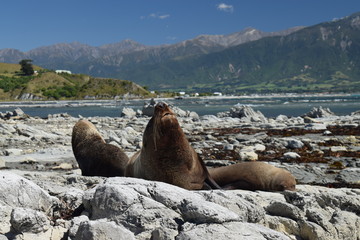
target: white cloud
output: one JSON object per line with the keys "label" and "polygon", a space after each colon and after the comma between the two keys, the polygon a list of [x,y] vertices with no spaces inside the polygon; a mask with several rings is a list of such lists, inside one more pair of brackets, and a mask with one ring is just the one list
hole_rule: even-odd
{"label": "white cloud", "polygon": [[232,5],[228,5],[224,3],[221,3],[217,5],[217,9],[221,11],[229,12],[233,12],[234,11],[234,7]]}
{"label": "white cloud", "polygon": [[177,37],[171,36],[167,36],[166,39],[169,40],[173,41],[177,40]]}
{"label": "white cloud", "polygon": [[170,17],[170,15],[168,14],[164,14],[166,15],[159,15],[158,18],[161,19],[165,19]]}
{"label": "white cloud", "polygon": [[143,19],[141,20],[148,18],[153,18],[162,20],[170,17],[170,14],[165,14],[161,15],[157,13],[152,13],[147,16],[141,16],[140,19]]}

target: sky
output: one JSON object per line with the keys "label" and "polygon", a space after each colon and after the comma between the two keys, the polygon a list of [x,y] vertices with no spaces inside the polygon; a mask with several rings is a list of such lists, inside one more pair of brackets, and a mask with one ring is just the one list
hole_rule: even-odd
{"label": "sky", "polygon": [[250,27],[267,32],[278,31],[297,26],[309,26],[347,16],[360,11],[360,0],[205,0],[2,0],[0,8],[0,49],[13,48],[25,52],[38,47],[61,43],[79,42],[93,46],[99,46],[119,42],[126,39],[130,39],[146,45],[152,45],[171,44],[194,38],[203,34],[217,35],[229,34],[243,30]]}

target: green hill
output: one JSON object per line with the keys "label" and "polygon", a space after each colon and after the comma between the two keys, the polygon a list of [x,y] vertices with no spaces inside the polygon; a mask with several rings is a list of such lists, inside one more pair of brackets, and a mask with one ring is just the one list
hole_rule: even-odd
{"label": "green hill", "polygon": [[103,99],[107,99],[126,95],[132,97],[151,97],[150,92],[136,84],[129,81],[115,79],[95,78],[87,75],[62,73],[58,74],[53,71],[46,70],[34,65],[34,70],[38,71],[36,75],[30,76],[23,76],[19,74],[20,70],[20,64],[14,64],[0,63],[0,101],[21,99],[26,100],[43,100],[78,99],[90,98]]}

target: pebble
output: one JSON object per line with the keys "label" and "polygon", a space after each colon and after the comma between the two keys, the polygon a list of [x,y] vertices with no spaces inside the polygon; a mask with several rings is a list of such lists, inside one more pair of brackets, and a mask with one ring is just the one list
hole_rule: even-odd
{"label": "pebble", "polygon": [[239,152],[240,160],[245,161],[257,161],[258,159],[258,154],[254,152],[242,151]]}
{"label": "pebble", "polygon": [[297,153],[293,152],[287,152],[285,153],[284,154],[284,158],[287,159],[297,159],[302,157]]}

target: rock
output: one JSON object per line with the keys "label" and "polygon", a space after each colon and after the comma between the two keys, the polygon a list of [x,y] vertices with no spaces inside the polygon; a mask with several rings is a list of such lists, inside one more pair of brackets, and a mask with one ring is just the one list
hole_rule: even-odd
{"label": "rock", "polygon": [[121,117],[131,118],[136,116],[136,112],[131,108],[124,107],[121,113]]}
{"label": "rock", "polygon": [[285,152],[287,153],[283,153],[285,154],[283,155],[285,159],[297,159],[302,157],[297,153],[293,152]]}
{"label": "rock", "polygon": [[306,116],[303,117],[305,123],[322,123],[317,120],[313,118]]}
{"label": "rock", "polygon": [[185,229],[174,239],[179,240],[184,240],[195,239],[199,240],[218,239],[230,239],[228,240],[237,239],[265,239],[290,239],[285,235],[281,233],[271,230],[260,225],[248,223],[234,222],[228,222],[221,224],[206,224],[196,225],[190,224],[184,227]]}
{"label": "rock", "polygon": [[276,122],[286,122],[288,119],[289,118],[285,115],[278,115],[275,119]]}
{"label": "rock", "polygon": [[[230,151],[234,150],[234,146],[235,145],[231,144],[228,143],[224,145],[223,149],[226,151]],[[0,167],[1,165],[1,158],[0,160]]]}
{"label": "rock", "polygon": [[5,206],[16,207],[29,208],[37,211],[41,211],[50,214],[55,203],[57,203],[56,198],[52,197],[46,192],[37,185],[30,181],[26,179],[15,174],[4,171],[0,171],[0,203]]}
{"label": "rock", "polygon": [[263,208],[258,204],[256,199],[248,195],[244,191],[238,190],[233,191],[202,191],[198,192],[207,200],[220,205],[236,213],[241,217],[241,221],[255,223],[260,222],[265,216],[265,212]]}
{"label": "rock", "polygon": [[1,116],[1,118],[6,119],[22,119],[29,118],[29,116],[23,112],[24,111],[19,108],[17,108],[12,112],[8,112],[4,115]]}
{"label": "rock", "polygon": [[324,133],[322,134],[327,136],[328,135],[332,135],[332,132],[327,130],[323,132]]}
{"label": "rock", "polygon": [[344,146],[331,146],[330,149],[331,152],[336,152],[347,151],[347,148]]}
{"label": "rock", "polygon": [[36,233],[43,232],[49,229],[50,227],[50,223],[44,213],[30,209],[26,208],[14,208],[11,214],[11,221],[10,219],[11,226],[14,230],[14,231],[19,233],[26,232]]}
{"label": "rock", "polygon": [[270,215],[274,215],[284,217],[289,218],[296,221],[301,220],[303,219],[303,215],[304,215],[301,210],[297,207],[291,204],[283,202],[275,201],[268,206],[267,206],[266,210]]}
{"label": "rock", "polygon": [[31,126],[20,123],[19,123],[14,126],[14,128],[17,130],[18,134],[32,139],[46,140],[47,141],[53,140],[53,141],[59,138],[59,135],[53,134],[54,133],[49,133]]}
{"label": "rock", "polygon": [[143,108],[142,107],[142,112],[144,116],[152,117],[152,115],[153,115],[156,103],[156,101],[152,98],[149,103],[146,103],[145,101]]}
{"label": "rock", "polygon": [[6,164],[5,166],[5,160],[1,158],[0,159],[0,169],[5,168]]}
{"label": "rock", "polygon": [[73,169],[73,168],[72,164],[68,163],[60,163],[59,165],[52,167],[52,169],[57,170],[68,170]]}
{"label": "rock", "polygon": [[174,113],[179,117],[181,118],[182,117],[188,117],[188,111],[183,110],[178,107],[172,106],[172,108],[171,108]]}
{"label": "rock", "polygon": [[110,178],[103,184],[97,187],[93,194],[85,195],[85,201],[84,206],[90,213],[92,220],[104,218],[122,225],[137,235],[140,234],[144,237],[150,238],[153,230],[160,228],[166,231],[177,231],[179,222],[190,222],[199,224],[210,223],[221,223],[241,220],[240,216],[232,211],[222,206],[205,200],[203,196],[197,194],[175,186],[164,183],[147,181],[141,179],[121,178]]}
{"label": "rock", "polygon": [[74,239],[79,229],[80,224],[84,222],[88,222],[89,220],[88,216],[84,215],[81,215],[77,217],[74,217],[71,221],[70,227],[68,233],[70,239]]}
{"label": "rock", "polygon": [[262,144],[255,144],[254,149],[254,151],[263,152],[266,150],[266,146]]}
{"label": "rock", "polygon": [[9,156],[13,155],[14,156],[18,156],[23,154],[23,150],[21,149],[15,149],[11,148],[13,149],[6,149],[3,151],[5,156]]}
{"label": "rock", "polygon": [[303,128],[306,130],[327,130],[327,126],[325,124],[319,123],[312,123],[307,125]]}
{"label": "rock", "polygon": [[287,142],[286,147],[292,149],[299,149],[303,147],[304,145],[305,144],[301,141],[296,139],[286,139]]}
{"label": "rock", "polygon": [[189,111],[188,117],[189,117],[193,120],[194,120],[198,121],[200,118],[200,116],[195,112],[191,111],[190,113]]}
{"label": "rock", "polygon": [[4,234],[10,232],[11,228],[10,220],[11,218],[12,207],[6,206],[0,206],[0,234]]}
{"label": "rock", "polygon": [[360,116],[360,110],[353,112],[349,115],[354,116]]}
{"label": "rock", "polygon": [[321,106],[318,107],[313,107],[310,112],[306,113],[303,117],[308,116],[306,117],[314,118],[318,118],[334,116],[336,115],[328,108],[324,108]]}
{"label": "rock", "polygon": [[1,124],[0,122],[0,133],[4,135],[10,135],[16,133],[16,129],[11,125],[7,124]]}
{"label": "rock", "polygon": [[241,105],[239,104],[234,106],[230,109],[229,116],[235,118],[246,119],[252,122],[266,122],[266,119],[264,115],[259,111],[254,111],[251,107],[246,105]]}
{"label": "rock", "polygon": [[114,222],[107,222],[104,220],[99,220],[95,221],[85,221],[81,222],[75,237],[74,239],[77,240],[130,240],[135,239],[134,234],[122,226],[118,225]]}
{"label": "rock", "polygon": [[258,159],[258,154],[252,151],[241,151],[239,152],[240,160],[245,161],[257,161]]}
{"label": "rock", "polygon": [[341,170],[336,177],[336,180],[341,181],[339,182],[354,184],[359,184],[360,182],[360,169],[358,168],[346,168],[342,170]]}
{"label": "rock", "polygon": [[67,209],[75,210],[77,208],[82,204],[83,197],[84,195],[84,191],[80,189],[72,187],[73,188],[70,188],[66,191],[59,194],[58,197],[60,199]]}

